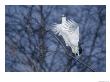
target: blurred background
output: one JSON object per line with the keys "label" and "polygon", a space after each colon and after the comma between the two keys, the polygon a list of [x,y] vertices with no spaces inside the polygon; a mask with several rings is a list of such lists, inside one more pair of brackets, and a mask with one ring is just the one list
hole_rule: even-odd
{"label": "blurred background", "polygon": [[[104,5],[74,5],[76,6],[68,5],[60,5],[55,6],[51,5],[22,5],[6,5],[5,8],[5,71],[8,72],[94,72],[92,71],[99,72],[106,72],[106,6]],[[69,19],[71,18],[78,23],[80,32],[80,45],[82,49],[82,52],[79,57],[75,57],[75,58],[69,55],[67,53],[72,51],[65,50],[66,47],[64,43],[62,38],[58,37],[62,42],[64,46],[64,48],[62,45],[48,29],[52,29],[52,24],[57,23],[61,23],[61,19],[62,15],[64,15]]]}

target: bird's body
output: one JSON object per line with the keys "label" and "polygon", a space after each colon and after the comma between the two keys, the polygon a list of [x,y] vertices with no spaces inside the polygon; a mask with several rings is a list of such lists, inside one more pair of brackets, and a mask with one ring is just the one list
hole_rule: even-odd
{"label": "bird's body", "polygon": [[77,23],[72,20],[66,20],[66,17],[62,17],[62,23],[60,24],[56,24],[52,27],[55,27],[53,29],[54,33],[60,35],[58,36],[62,36],[66,44],[66,46],[67,46],[71,47],[72,53],[80,55],[79,54],[79,46],[78,48],[79,44],[78,46],[79,38],[79,27]]}

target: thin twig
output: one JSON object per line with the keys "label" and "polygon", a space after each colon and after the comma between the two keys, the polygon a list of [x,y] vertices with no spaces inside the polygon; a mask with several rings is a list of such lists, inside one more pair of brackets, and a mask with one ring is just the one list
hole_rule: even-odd
{"label": "thin twig", "polygon": [[[95,70],[94,70],[86,64],[81,61],[75,57],[73,56],[71,56],[73,55],[69,53],[68,55],[67,53],[65,54],[71,57],[77,61],[81,64],[88,68],[89,69],[93,72],[95,72]],[[56,39],[62,46],[65,51],[66,53],[67,51],[67,50],[65,46],[63,44],[55,34],[49,30],[48,32],[53,35]]]}

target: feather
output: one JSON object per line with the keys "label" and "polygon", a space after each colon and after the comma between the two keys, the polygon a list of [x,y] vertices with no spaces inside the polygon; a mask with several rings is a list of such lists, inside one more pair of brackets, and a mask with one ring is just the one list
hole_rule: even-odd
{"label": "feather", "polygon": [[79,54],[79,49],[78,45],[79,39],[79,28],[78,24],[74,21],[70,19],[71,20],[66,20],[66,16],[65,18],[63,15],[61,24],[54,24],[53,27],[52,31],[56,34],[59,34],[57,35],[62,36],[66,44],[66,46],[69,46],[71,48],[72,52],[72,53],[80,55]]}

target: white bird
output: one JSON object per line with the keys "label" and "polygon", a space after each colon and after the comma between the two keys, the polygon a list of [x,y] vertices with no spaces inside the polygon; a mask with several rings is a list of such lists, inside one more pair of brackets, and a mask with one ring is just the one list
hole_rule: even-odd
{"label": "white bird", "polygon": [[56,34],[59,34],[57,35],[62,36],[66,44],[66,46],[70,46],[70,47],[72,51],[72,53],[79,55],[79,49],[78,45],[79,39],[79,28],[78,24],[74,21],[70,19],[68,21],[65,16],[62,16],[62,20],[61,24],[54,24],[53,27],[52,31]]}

